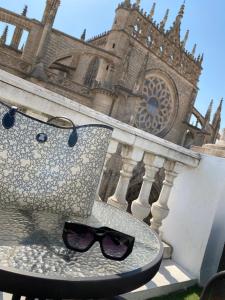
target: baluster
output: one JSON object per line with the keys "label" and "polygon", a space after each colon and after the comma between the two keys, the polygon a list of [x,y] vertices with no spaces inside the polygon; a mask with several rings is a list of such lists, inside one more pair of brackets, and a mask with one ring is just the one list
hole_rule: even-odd
{"label": "baluster", "polygon": [[143,150],[142,150],[138,148],[132,148],[131,146],[123,145],[122,148],[122,160],[123,164],[122,169],[120,172],[120,177],[117,185],[116,190],[113,196],[109,197],[107,203],[124,210],[128,209],[127,208],[128,204],[126,200],[126,196],[130,180],[132,176],[133,172],[134,169],[138,162],[142,160],[143,154]]}
{"label": "baluster", "polygon": [[164,158],[147,153],[146,153],[144,157],[145,170],[145,174],[143,178],[143,181],[141,189],[138,198],[134,201],[132,203],[131,210],[133,215],[137,218],[141,220],[142,220],[148,216],[150,212],[151,208],[151,207],[149,203],[149,198],[152,187],[153,184],[155,180],[155,176],[161,167],[162,169],[165,160]]}
{"label": "baluster", "polygon": [[116,153],[118,145],[118,141],[112,140],[111,140],[108,148],[105,160],[103,169],[100,179],[97,191],[97,200],[102,201],[102,200],[99,195],[99,193],[101,186],[102,180],[104,173],[105,172],[107,168],[107,164],[110,159],[114,153]]}
{"label": "baluster", "polygon": [[175,179],[177,175],[180,171],[183,166],[181,163],[179,163],[172,161],[166,161],[164,165],[165,173],[165,178],[163,182],[163,185],[158,201],[153,204],[151,209],[152,217],[151,221],[151,225],[150,227],[157,232],[160,236],[162,239],[162,232],[160,232],[160,228],[162,224],[162,222],[168,215],[169,214],[168,201],[173,185]]}

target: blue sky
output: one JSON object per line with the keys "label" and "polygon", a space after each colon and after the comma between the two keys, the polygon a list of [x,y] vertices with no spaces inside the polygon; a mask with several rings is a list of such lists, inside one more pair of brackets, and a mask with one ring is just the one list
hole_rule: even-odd
{"label": "blue sky", "polygon": [[[184,18],[182,24],[182,36],[184,36],[186,30],[190,29],[189,39],[187,45],[187,49],[191,51],[195,42],[198,44],[197,49],[197,54],[204,52],[203,72],[200,79],[199,86],[199,91],[196,103],[196,106],[204,115],[211,99],[215,99],[213,108],[215,112],[221,98],[225,96],[225,20],[224,16],[225,8],[225,0],[186,0],[186,9]],[[87,30],[87,38],[88,38],[110,29],[113,21],[115,8],[122,1],[116,0],[61,0],[61,5],[55,23],[53,27],[79,38],[85,27]],[[0,0],[0,6],[16,12],[21,12],[26,3],[28,6],[28,16],[37,19],[41,19],[42,14],[45,4],[45,0]],[[156,7],[155,20],[159,22],[163,17],[167,8],[170,8],[170,15],[168,20],[167,27],[171,25],[181,5],[183,0],[156,0]],[[154,0],[141,0],[141,6],[145,11],[149,12]],[[224,107],[222,115],[222,127],[225,127]],[[3,27],[0,26],[1,32]]]}

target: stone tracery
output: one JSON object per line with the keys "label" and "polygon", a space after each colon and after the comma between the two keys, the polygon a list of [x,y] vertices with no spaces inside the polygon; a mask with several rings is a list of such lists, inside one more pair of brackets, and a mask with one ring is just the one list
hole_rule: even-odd
{"label": "stone tracery", "polygon": [[156,135],[163,135],[163,132],[172,124],[176,104],[169,87],[165,80],[157,76],[149,76],[145,81],[143,89],[143,94],[144,98],[140,103],[137,109],[136,120],[136,126],[139,128],[149,132]]}

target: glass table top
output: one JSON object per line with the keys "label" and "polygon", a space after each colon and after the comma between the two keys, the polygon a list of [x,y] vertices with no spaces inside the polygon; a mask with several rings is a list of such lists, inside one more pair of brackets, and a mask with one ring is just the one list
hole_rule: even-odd
{"label": "glass table top", "polygon": [[[58,278],[67,279],[74,279],[78,278],[83,279],[94,277],[112,276],[137,270],[151,263],[158,257],[162,250],[160,241],[155,233],[144,223],[136,219],[131,215],[104,203],[96,201],[93,208],[92,215],[85,219],[75,217],[59,215],[41,211],[36,212],[19,210],[12,207],[0,207],[0,268],[8,268],[19,271],[49,277],[53,276]],[[133,251],[129,257],[123,261],[113,261],[105,258],[102,254],[100,248],[99,243],[95,243],[89,251],[85,253],[77,253],[66,249],[62,240],[62,232],[65,221],[73,221],[82,223],[97,227],[106,226],[126,233],[135,237],[135,242]]]}

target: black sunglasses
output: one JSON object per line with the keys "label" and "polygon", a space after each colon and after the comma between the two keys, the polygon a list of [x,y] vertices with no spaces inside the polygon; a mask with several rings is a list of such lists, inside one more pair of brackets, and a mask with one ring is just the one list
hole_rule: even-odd
{"label": "black sunglasses", "polygon": [[107,227],[94,228],[80,223],[75,223],[65,222],[63,233],[62,237],[66,247],[71,250],[82,252],[87,252],[97,240],[100,244],[100,247],[103,255],[107,258],[113,260],[121,261],[125,259],[132,251],[135,239],[134,237],[125,234]]}

